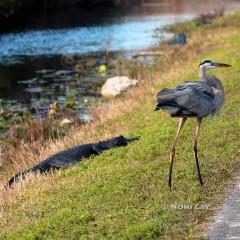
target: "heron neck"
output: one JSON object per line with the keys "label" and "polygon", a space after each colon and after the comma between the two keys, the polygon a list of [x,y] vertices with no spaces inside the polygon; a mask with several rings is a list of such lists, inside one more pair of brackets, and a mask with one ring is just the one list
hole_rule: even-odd
{"label": "heron neck", "polygon": [[206,69],[202,66],[199,67],[199,73],[198,71],[200,79],[203,81],[207,81],[207,78]]}
{"label": "heron neck", "polygon": [[218,113],[224,104],[224,89],[222,84],[219,79],[215,78],[217,77],[207,75],[206,70],[203,66],[200,66],[199,69],[199,76],[201,80],[207,82],[207,84],[213,87],[214,95],[214,101],[215,111]]}

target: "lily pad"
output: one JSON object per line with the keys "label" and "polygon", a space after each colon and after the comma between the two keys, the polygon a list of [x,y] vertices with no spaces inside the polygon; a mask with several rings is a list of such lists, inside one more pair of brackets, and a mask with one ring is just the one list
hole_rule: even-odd
{"label": "lily pad", "polygon": [[66,100],[66,96],[60,96],[58,97],[58,101],[60,104],[64,104],[64,103]]}
{"label": "lily pad", "polygon": [[78,71],[75,70],[60,70],[55,72],[55,76],[60,76],[74,74]]}
{"label": "lily pad", "polygon": [[97,68],[99,73],[103,73],[107,71],[107,66],[104,64],[100,65],[99,64],[98,68]]}
{"label": "lily pad", "polygon": [[43,89],[40,87],[29,87],[31,88],[27,88],[24,90],[30,93],[39,93],[43,92]]}
{"label": "lily pad", "polygon": [[55,70],[47,69],[41,69],[43,70],[39,70],[35,71],[36,74],[40,74],[44,75],[45,74],[49,74],[55,72]]}
{"label": "lily pad", "polygon": [[79,91],[75,88],[71,87],[73,88],[68,87],[70,88],[67,88],[67,94],[66,92],[67,96],[75,96],[79,94]]}
{"label": "lily pad", "polygon": [[72,97],[67,98],[64,103],[64,106],[67,108],[74,108],[76,104],[76,98],[74,96],[70,96]]}
{"label": "lily pad", "polygon": [[6,129],[8,126],[8,121],[2,118],[0,118],[0,129]]}
{"label": "lily pad", "polygon": [[36,77],[28,80],[26,80],[18,81],[19,84],[31,84],[36,82],[37,78]]}

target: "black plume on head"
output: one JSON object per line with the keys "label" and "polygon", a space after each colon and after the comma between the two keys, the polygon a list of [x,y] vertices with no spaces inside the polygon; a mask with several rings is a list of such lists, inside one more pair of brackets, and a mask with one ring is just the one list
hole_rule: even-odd
{"label": "black plume on head", "polygon": [[211,63],[213,61],[209,60],[204,60],[198,65],[200,66],[206,63]]}

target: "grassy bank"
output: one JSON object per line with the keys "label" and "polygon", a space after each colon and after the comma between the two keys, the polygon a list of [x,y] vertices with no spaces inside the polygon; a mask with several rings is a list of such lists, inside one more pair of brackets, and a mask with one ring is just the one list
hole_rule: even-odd
{"label": "grassy bank", "polygon": [[[240,138],[239,126],[240,122],[240,100],[239,96],[240,88],[239,76],[240,60],[240,30],[238,24],[240,20],[240,13],[217,20],[211,26],[203,27],[198,27],[194,25],[188,29],[189,39],[188,44],[181,48],[161,47],[165,54],[154,66],[140,69],[131,64],[129,72],[138,76],[141,80],[141,84],[127,93],[121,98],[113,101],[108,107],[95,111],[96,121],[71,132],[64,139],[49,143],[47,149],[27,144],[19,146],[17,152],[14,148],[8,153],[14,161],[19,163],[19,170],[64,148],[84,142],[91,142],[113,136],[123,134],[128,136],[139,135],[143,136],[139,142],[133,143],[126,148],[111,150],[71,168],[51,175],[37,178],[31,177],[8,192],[1,191],[1,210],[0,215],[1,239],[203,239],[204,231],[214,212],[223,200],[226,189],[230,189],[234,174],[238,171],[240,164],[239,154]],[[169,191],[167,184],[169,161],[169,151],[177,126],[177,119],[172,119],[166,114],[162,112],[153,112],[156,92],[161,88],[168,86],[172,86],[185,80],[197,78],[197,67],[201,59],[212,59],[232,64],[233,68],[226,70],[214,70],[214,73],[222,79],[226,93],[226,105],[219,118],[205,119],[202,128],[199,149],[199,157],[205,184],[203,188],[199,186],[192,149],[193,148],[194,120],[189,120],[179,140],[174,171],[173,191]],[[209,206],[208,210],[195,208],[187,210],[171,209],[171,204],[174,206],[184,204]],[[9,176],[3,174],[1,180],[2,185]],[[232,19],[239,20],[232,26]]]}

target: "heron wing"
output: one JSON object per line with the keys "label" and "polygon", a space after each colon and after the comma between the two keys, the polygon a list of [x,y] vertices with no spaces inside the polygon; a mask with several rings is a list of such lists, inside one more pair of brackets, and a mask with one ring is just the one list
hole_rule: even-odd
{"label": "heron wing", "polygon": [[176,90],[176,97],[175,101],[181,106],[182,106],[188,110],[183,110],[183,114],[188,111],[193,113],[200,117],[202,117],[206,116],[211,113],[214,112],[214,94],[212,88],[208,86],[205,84],[196,84],[192,82],[190,83],[186,83],[185,86],[177,87]]}
{"label": "heron wing", "polygon": [[213,90],[207,83],[199,81],[190,81],[192,82],[187,82],[183,84],[178,85],[175,89],[164,89],[159,92],[157,96],[157,106],[156,110],[161,108],[169,112],[173,116],[196,116],[203,117],[209,114],[214,112],[214,94]]}
{"label": "heron wing", "polygon": [[187,88],[192,88],[198,90],[203,93],[210,96],[210,97],[214,98],[214,92],[211,86],[209,86],[206,82],[202,81],[188,81],[183,84],[178,85],[176,88],[176,89]]}

